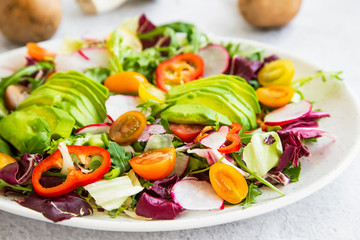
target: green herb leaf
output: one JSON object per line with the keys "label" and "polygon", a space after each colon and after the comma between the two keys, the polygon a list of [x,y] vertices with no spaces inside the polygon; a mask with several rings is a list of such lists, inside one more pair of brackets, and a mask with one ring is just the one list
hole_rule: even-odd
{"label": "green herb leaf", "polygon": [[31,185],[24,186],[18,185],[12,185],[5,182],[4,180],[0,179],[0,189],[4,188],[5,187],[9,187],[15,190],[22,191],[24,193],[32,191],[32,189]]}
{"label": "green herb leaf", "polygon": [[255,198],[263,193],[258,188],[258,186],[252,183],[250,183],[247,196],[243,202],[243,207],[244,209],[250,207],[251,205],[256,203],[256,202]]}
{"label": "green herb leaf", "polygon": [[94,68],[90,68],[85,70],[85,75],[90,78],[102,84],[103,84],[105,80],[109,75],[110,77],[110,70],[106,68],[102,67],[96,67]]}
{"label": "green herb leaf", "polygon": [[342,81],[343,80],[340,76],[341,73],[342,75],[342,71],[336,72],[330,72],[318,71],[318,72],[314,74],[307,77],[301,78],[298,79],[292,82],[291,85],[294,89],[298,89],[297,88],[302,86],[306,83],[310,81],[319,77],[321,77],[324,82],[328,80],[326,79],[334,79]]}
{"label": "green herb leaf", "polygon": [[110,141],[109,143],[108,150],[111,157],[112,167],[115,168],[119,168],[120,170],[120,175],[130,169],[130,166],[129,161],[131,157],[131,154],[126,152],[125,153],[125,148],[118,145],[116,142]]}
{"label": "green herb leaf", "polygon": [[291,163],[290,163],[286,166],[284,170],[282,170],[282,173],[286,174],[290,179],[291,182],[295,182],[299,181],[300,174],[301,170],[301,164],[300,161],[298,167],[294,166],[295,167],[291,167]]}

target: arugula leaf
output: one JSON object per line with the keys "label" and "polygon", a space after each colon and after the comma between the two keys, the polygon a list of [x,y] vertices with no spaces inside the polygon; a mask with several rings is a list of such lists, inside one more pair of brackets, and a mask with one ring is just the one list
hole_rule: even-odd
{"label": "arugula leaf", "polygon": [[243,202],[243,207],[244,209],[250,207],[251,205],[256,203],[255,197],[256,197],[262,194],[261,190],[258,189],[258,186],[252,183],[250,183],[247,196]]}
{"label": "arugula leaf", "polygon": [[110,141],[108,147],[108,151],[111,157],[112,167],[113,168],[119,168],[120,170],[119,176],[120,175],[130,169],[129,159],[130,161],[131,155],[131,154],[126,152],[124,147],[118,145],[116,142]]}
{"label": "arugula leaf", "polygon": [[343,80],[340,76],[341,73],[342,75],[342,71],[336,72],[332,72],[318,71],[318,72],[314,74],[307,77],[297,79],[291,83],[291,88],[292,86],[295,90],[296,89],[301,86],[310,81],[319,77],[321,77],[323,82],[326,82],[328,78],[329,79],[336,79],[341,81]]}
{"label": "arugula leaf", "polygon": [[32,188],[30,184],[24,187],[25,186],[17,185],[12,185],[5,182],[4,180],[0,179],[0,189],[4,188],[5,187],[9,187],[15,190],[22,191],[24,193],[32,191]]}
{"label": "arugula leaf", "polygon": [[290,163],[286,166],[284,170],[282,170],[282,173],[286,174],[290,179],[291,182],[295,182],[299,181],[300,174],[301,170],[301,164],[300,161],[298,167],[294,166],[295,167],[291,167],[291,163]]}
{"label": "arugula leaf", "polygon": [[85,75],[90,78],[99,83],[103,84],[105,80],[109,75],[110,77],[110,70],[106,68],[102,67],[96,67],[94,68],[90,68],[85,70]]}
{"label": "arugula leaf", "polygon": [[[201,158],[190,157],[188,167],[187,167],[185,175],[192,174],[199,170],[202,171],[200,170],[206,169],[210,166],[209,165],[206,160],[207,159]],[[203,170],[205,171],[207,170]]]}

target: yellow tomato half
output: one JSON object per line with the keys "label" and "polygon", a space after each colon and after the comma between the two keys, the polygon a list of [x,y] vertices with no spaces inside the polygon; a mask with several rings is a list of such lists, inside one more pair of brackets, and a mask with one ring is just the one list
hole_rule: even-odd
{"label": "yellow tomato half", "polygon": [[161,103],[165,102],[166,98],[166,93],[162,90],[151,84],[147,82],[142,82],[139,87],[138,92],[139,96],[142,101],[147,102],[148,99],[156,101]]}
{"label": "yellow tomato half", "polygon": [[264,86],[273,85],[290,85],[295,72],[294,66],[292,62],[292,61],[284,59],[279,59],[266,64],[265,65],[265,66],[261,68],[258,74],[258,80],[260,84]]}

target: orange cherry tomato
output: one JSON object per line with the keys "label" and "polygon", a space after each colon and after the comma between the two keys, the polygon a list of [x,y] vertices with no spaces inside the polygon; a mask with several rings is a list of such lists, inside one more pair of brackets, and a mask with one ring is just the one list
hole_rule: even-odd
{"label": "orange cherry tomato", "polygon": [[28,43],[27,43],[26,47],[27,49],[28,55],[38,61],[40,61],[46,59],[47,57],[50,58],[54,58],[56,55],[56,53],[54,53],[48,50],[41,47],[35,43],[30,43],[32,42]]}
{"label": "orange cherry tomato", "polygon": [[170,129],[173,134],[178,137],[184,142],[191,142],[197,137],[204,127],[203,125],[189,124],[185,124],[169,123]]}
{"label": "orange cherry tomato", "polygon": [[168,147],[170,148],[165,148],[152,150],[148,151],[129,160],[130,165],[137,174],[145,179],[152,180],[156,180],[164,178],[170,174],[175,167],[176,157],[176,152],[174,147]]}
{"label": "orange cherry tomato", "polygon": [[139,138],[143,131],[146,125],[146,118],[144,114],[138,111],[130,111],[123,114],[119,117],[116,120],[111,126],[109,132],[109,137],[120,145],[126,145],[130,144],[134,142]]}
{"label": "orange cherry tomato", "polygon": [[138,92],[139,87],[140,83],[144,82],[148,82],[146,78],[142,74],[135,72],[127,71],[123,71],[125,72],[120,72],[112,75],[105,79],[104,84],[109,90],[110,91],[115,93],[132,94],[137,94]]}
{"label": "orange cherry tomato", "polygon": [[7,165],[11,163],[16,162],[16,160],[10,156],[4,153],[1,153],[0,151],[0,169],[1,169]]}
{"label": "orange cherry tomato", "polygon": [[240,202],[247,196],[248,190],[248,186],[246,181],[242,174],[232,166],[220,162],[213,164],[210,168],[209,175],[211,184],[215,191],[221,198],[230,203],[235,204]]}
{"label": "orange cherry tomato", "polygon": [[264,87],[262,87],[257,89],[256,92],[259,102],[267,106],[272,107],[281,107],[289,103],[291,100],[294,94],[294,89],[288,86],[272,85]]}

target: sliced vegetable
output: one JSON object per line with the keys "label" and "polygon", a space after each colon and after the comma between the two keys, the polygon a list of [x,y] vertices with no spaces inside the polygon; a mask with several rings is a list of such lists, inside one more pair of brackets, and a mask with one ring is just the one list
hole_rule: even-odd
{"label": "sliced vegetable", "polygon": [[164,127],[162,125],[158,124],[147,124],[145,127],[145,128],[141,135],[138,139],[139,142],[144,142],[149,141],[149,138],[154,134],[161,134],[166,133],[166,131]]}
{"label": "sliced vegetable", "polygon": [[173,170],[170,174],[170,176],[175,175],[181,178],[186,171],[189,164],[190,158],[189,156],[181,152],[176,152],[176,161],[175,166]]}
{"label": "sliced vegetable", "polygon": [[219,197],[214,190],[211,185],[211,184],[206,181],[200,181],[196,179],[190,178],[192,179],[185,179],[180,181],[176,183],[171,190],[171,194],[174,201],[176,203],[180,206],[185,209],[196,210],[205,210],[224,209],[224,200]]}
{"label": "sliced vegetable", "polygon": [[76,188],[82,186],[84,186],[102,179],[105,174],[110,170],[111,162],[109,152],[104,149],[100,147],[90,146],[76,146],[72,145],[67,147],[70,155],[72,154],[76,155],[80,162],[85,162],[87,157],[90,157],[94,155],[98,155],[102,157],[102,161],[100,166],[96,169],[86,174],[84,174],[80,168],[73,166],[70,170],[65,181],[61,184],[54,187],[45,187],[40,183],[40,179],[43,173],[53,168],[61,168],[63,164],[63,160],[61,152],[58,150],[56,151],[47,158],[41,162],[34,168],[32,176],[32,183],[35,191],[40,195],[46,197],[54,197],[63,195],[70,192]]}
{"label": "sliced vegetable", "polygon": [[203,76],[206,77],[213,76],[225,73],[227,70],[229,66],[230,58],[229,54],[225,47],[221,45],[217,44],[210,44],[205,47],[200,49],[198,55],[203,59],[204,63],[204,71]]}
{"label": "sliced vegetable", "polygon": [[202,76],[204,68],[204,63],[201,57],[195,54],[191,53],[184,53],[176,56],[159,64],[157,68],[156,67],[156,72],[157,86],[161,89],[166,92],[173,86],[189,82],[198,78]]}
{"label": "sliced vegetable", "polygon": [[158,149],[147,151],[134,158],[130,159],[129,162],[134,171],[140,176],[146,179],[151,180],[156,180],[164,178],[170,174],[174,168],[176,159],[176,150],[172,147],[166,148]]}
{"label": "sliced vegetable", "polygon": [[301,118],[305,116],[311,112],[312,106],[310,102],[306,100],[301,100],[300,102],[296,103],[291,103],[286,105],[267,114],[264,119],[265,124],[271,126],[281,126],[289,123]]}
{"label": "sliced vegetable", "polygon": [[248,192],[248,186],[246,181],[242,174],[233,167],[229,165],[222,163],[214,163],[210,168],[209,175],[211,184],[215,191],[221,198],[230,203],[235,204],[241,202],[246,196]]}
{"label": "sliced vegetable", "polygon": [[144,114],[138,111],[130,111],[123,114],[119,117],[116,120],[111,126],[109,132],[109,137],[114,141],[121,145],[127,145],[136,141],[141,135],[146,125],[146,118]]}
{"label": "sliced vegetable", "polygon": [[200,142],[203,146],[213,149],[217,149],[216,150],[220,148],[224,145],[226,141],[226,137],[228,134],[230,130],[229,126],[224,125],[220,127],[219,130],[211,133],[201,139]]}
{"label": "sliced vegetable", "polygon": [[294,89],[288,86],[274,85],[267,85],[269,86],[262,87],[257,89],[256,92],[259,102],[267,106],[277,108],[277,107],[281,107],[289,103],[294,95],[295,91]]}
{"label": "sliced vegetable", "polygon": [[149,99],[157,102],[164,103],[166,99],[166,93],[162,90],[158,88],[150,83],[146,82],[141,82],[138,89],[138,94],[141,100],[145,102],[147,102]]}
{"label": "sliced vegetable", "polygon": [[123,71],[125,72],[114,73],[116,74],[111,75],[105,80],[104,85],[108,88],[110,92],[126,94],[137,94],[138,92],[139,87],[140,83],[145,82],[147,82],[147,80],[142,74],[135,72],[127,71]]}
{"label": "sliced vegetable", "polygon": [[179,138],[184,142],[192,142],[200,133],[204,127],[203,125],[189,124],[185,124],[169,123],[170,129],[173,134]]}
{"label": "sliced vegetable", "polygon": [[54,58],[56,55],[57,54],[46,49],[41,47],[35,43],[33,43],[31,42],[26,44],[27,51],[30,57],[31,57],[37,60],[37,61],[46,60],[50,58]]}
{"label": "sliced vegetable", "polygon": [[227,143],[226,141],[226,146],[224,146],[218,149],[219,152],[222,153],[230,153],[239,151],[239,150],[241,146],[241,139],[238,133],[241,129],[241,125],[237,123],[233,123],[231,126],[231,128],[226,137]]}
{"label": "sliced vegetable", "polygon": [[214,130],[214,127],[210,126],[205,126],[202,130],[194,140],[195,143],[201,142],[199,141],[210,133],[209,132]]}
{"label": "sliced vegetable", "polygon": [[75,130],[74,133],[76,135],[84,135],[88,133],[95,134],[109,133],[109,130],[112,124],[110,123],[99,123],[97,124],[93,124],[82,127]]}
{"label": "sliced vegetable", "polygon": [[113,95],[108,98],[105,103],[106,110],[107,114],[111,121],[115,121],[118,117],[125,113],[129,111],[139,110],[141,110],[136,107],[140,104],[141,104],[141,100],[136,96],[131,96],[123,95],[117,94],[119,95]]}
{"label": "sliced vegetable", "polygon": [[173,147],[173,144],[172,144],[174,137],[172,134],[160,134],[156,135],[152,135],[149,139],[144,149],[144,151],[146,151],[163,148]]}
{"label": "sliced vegetable", "polygon": [[295,72],[294,66],[292,62],[292,61],[284,59],[277,59],[279,60],[272,61],[266,64],[262,67],[258,73],[258,80],[260,84],[264,86],[273,85],[286,85],[286,86],[290,85]]}

